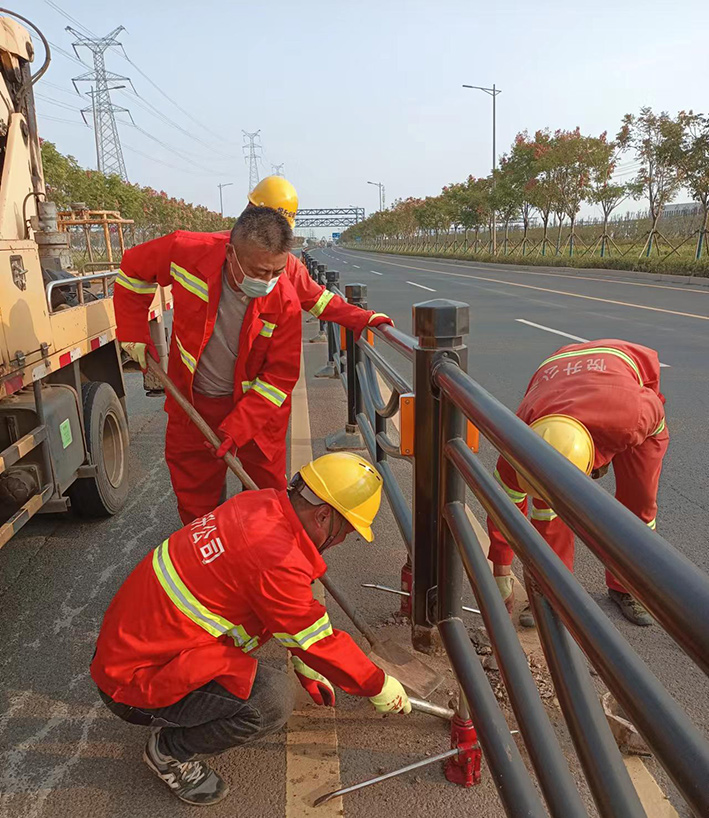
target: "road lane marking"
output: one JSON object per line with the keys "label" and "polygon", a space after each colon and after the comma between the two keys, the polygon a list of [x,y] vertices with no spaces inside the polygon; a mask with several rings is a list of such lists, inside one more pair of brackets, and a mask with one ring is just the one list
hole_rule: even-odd
{"label": "road lane marking", "polygon": [[[502,273],[506,272],[524,275],[555,277],[577,280],[597,281],[611,284],[671,290],[688,293],[687,285],[673,286],[643,282],[618,281],[610,277],[606,278],[568,274],[554,273],[526,270],[513,270],[514,265],[504,265],[513,269],[507,270],[482,265],[477,267],[462,265],[454,265],[466,269],[474,270],[479,269]],[[709,295],[709,289],[688,290],[703,295]],[[443,259],[435,259],[436,263],[447,264],[454,264]]]}
{"label": "road lane marking", "polygon": [[390,262],[377,259],[378,262],[408,269],[414,269],[446,276],[470,279],[544,292],[570,297],[656,312],[709,321],[709,316],[690,313],[608,299],[547,288],[490,278],[418,267]]}
{"label": "road lane marking", "polygon": [[[588,343],[590,340],[577,336],[539,324],[523,319],[517,318],[515,321],[541,330],[561,336],[583,343]],[[662,368],[670,368],[670,365],[660,362],[659,365]]]}
{"label": "road lane marking", "polygon": [[371,273],[382,277],[383,273],[377,271],[371,270],[370,271]]}
{"label": "road lane marking", "polygon": [[360,269],[360,266],[352,264],[354,265],[352,266],[356,269]]}
{"label": "road lane marking", "polygon": [[[286,791],[285,818],[335,818],[343,814],[341,799],[335,799],[318,808],[312,807],[313,793],[317,782],[321,784],[322,792],[339,788],[341,783],[336,724],[335,708],[317,707],[292,677],[297,694],[295,708],[286,726]],[[312,442],[305,374],[304,354],[301,348],[300,375],[292,394],[290,471],[292,476],[313,458]],[[314,597],[324,604],[324,589],[319,581],[313,587]],[[289,673],[294,677],[291,664],[288,660]],[[314,796],[322,794],[318,789]]]}
{"label": "road lane marking", "polygon": [[430,292],[435,292],[437,291],[429,287],[411,281],[407,281],[406,283]]}

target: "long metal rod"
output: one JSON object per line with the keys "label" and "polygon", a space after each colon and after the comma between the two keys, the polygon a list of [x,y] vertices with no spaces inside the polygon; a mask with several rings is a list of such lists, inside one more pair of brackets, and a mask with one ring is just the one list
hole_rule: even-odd
{"label": "long metal rod", "polygon": [[428,701],[409,696],[409,700],[414,710],[440,718],[448,721],[452,720],[455,715],[455,711],[449,708],[434,704]]}
{"label": "long metal rod", "polygon": [[382,325],[371,329],[375,336],[380,338],[403,355],[410,361],[413,361],[416,342],[414,338],[401,331],[394,327],[387,325]]}
{"label": "long metal rod", "polygon": [[412,387],[406,380],[381,354],[372,344],[368,343],[363,337],[357,342],[369,360],[371,360],[383,377],[392,388],[401,393],[412,392]]}
{"label": "long metal rod", "polygon": [[[402,596],[410,597],[410,592],[404,591],[399,589],[389,588],[391,587],[370,583],[361,583],[361,587],[378,590]],[[462,606],[462,610],[465,612],[470,612],[480,614],[478,609],[467,606]]]}
{"label": "long metal rod", "polygon": [[337,797],[362,789],[420,768],[446,759],[458,754],[457,748],[436,755],[408,765],[404,767],[376,777],[341,789],[330,792],[318,798],[313,802],[316,807],[321,805]]}
{"label": "long metal rod", "polygon": [[591,550],[648,609],[662,626],[708,676],[709,673],[709,576],[657,534],[539,437],[531,429],[451,361],[442,361],[433,373],[434,382],[476,426],[585,542]]}
{"label": "long metal rod", "polygon": [[510,818],[546,818],[546,812],[527,771],[518,749],[477,656],[473,653],[466,627],[460,619],[451,619],[438,622],[438,629],[457,678],[465,694],[486,760],[505,811]]}
{"label": "long metal rod", "polygon": [[606,818],[645,818],[645,813],[611,732],[589,674],[586,661],[551,607],[534,589],[534,581],[527,575],[527,587],[530,602],[546,659],[567,725],[599,813]]}
{"label": "long metal rod", "polygon": [[496,481],[484,468],[461,439],[446,444],[446,452],[460,470],[466,482],[539,586],[543,594],[552,601],[564,623],[657,757],[695,812],[700,815],[709,814],[709,744],[687,716],[560,559],[510,500]]}
{"label": "long metal rod", "polygon": [[587,817],[587,812],[580,799],[577,788],[544,707],[523,650],[489,567],[485,556],[477,541],[462,502],[445,506],[444,515],[460,552],[466,572],[482,610],[482,614],[506,689],[542,790],[552,815],[558,818]]}

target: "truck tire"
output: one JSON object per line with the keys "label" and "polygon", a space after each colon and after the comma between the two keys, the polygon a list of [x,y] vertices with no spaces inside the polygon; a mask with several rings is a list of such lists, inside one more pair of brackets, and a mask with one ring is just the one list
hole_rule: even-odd
{"label": "truck tire", "polygon": [[82,385],[82,395],[85,435],[91,461],[98,469],[95,477],[77,479],[69,489],[72,507],[81,517],[105,517],[115,515],[124,504],[129,491],[128,466],[129,433],[126,418],[121,404],[113,388],[108,383],[91,381]]}

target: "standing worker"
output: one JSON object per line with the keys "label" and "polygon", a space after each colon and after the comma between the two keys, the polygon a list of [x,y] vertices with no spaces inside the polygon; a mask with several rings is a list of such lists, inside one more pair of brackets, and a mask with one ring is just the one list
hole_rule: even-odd
{"label": "standing worker", "polygon": [[215,456],[205,447],[204,438],[169,395],[166,400],[167,421],[166,458],[183,525],[212,510],[221,501],[227,469],[222,456],[236,447],[244,468],[260,488],[286,488],[286,441],[292,390],[300,374],[301,318],[300,303],[284,271],[291,261],[292,230],[284,217],[270,208],[251,208],[240,216],[230,234],[177,232],[134,247],[124,254],[114,293],[118,339],[131,357],[145,370],[151,345],[147,313],[157,286],[173,285],[174,316],[168,370],[173,381],[212,427],[218,429],[223,442]]}
{"label": "standing worker", "polygon": [[[669,439],[664,410],[665,397],[659,391],[660,367],[657,351],[618,339],[603,340],[564,346],[542,363],[532,378],[517,413],[533,430],[585,473],[596,479],[604,475],[612,462],[616,484],[616,499],[654,530],[656,526],[658,482]],[[495,476],[503,489],[523,513],[527,514],[527,494],[532,495],[532,523],[571,571],[574,559],[574,534],[503,457],[499,457]],[[509,610],[514,600],[511,567],[513,552],[501,533],[488,516],[490,543],[489,557],[498,586]],[[609,596],[627,619],[637,625],[648,626],[654,621],[645,608],[606,569],[606,580]],[[527,628],[535,625],[528,605],[520,614],[520,623]]]}
{"label": "standing worker", "polygon": [[[291,256],[285,272],[295,289],[303,309],[320,320],[335,322],[354,332],[356,340],[366,327],[375,327],[385,324],[394,326],[392,319],[385,314],[367,310],[348,304],[345,300],[314,281],[301,261]],[[248,197],[247,210],[256,207],[269,207],[276,210],[287,218],[292,228],[294,228],[298,207],[298,197],[294,186],[284,178],[279,176],[269,176],[260,181]]]}
{"label": "standing worker", "polygon": [[144,762],[183,802],[199,805],[215,804],[227,795],[228,786],[202,758],[250,743],[283,727],[293,708],[293,693],[287,673],[256,661],[252,653],[273,636],[288,650],[299,682],[318,705],[335,705],[334,684],[350,694],[367,697],[379,712],[411,712],[411,705],[401,684],[373,664],[346,633],[332,628],[326,609],[313,597],[311,583],[328,569],[321,555],[354,531],[370,542],[373,538],[371,525],[381,503],[382,479],[371,464],[354,453],[328,454],[304,466],[286,491],[264,490],[241,493],[172,535],[139,563],[118,591],[105,614],[90,672],[107,707],[125,721],[153,727],[144,751]]}

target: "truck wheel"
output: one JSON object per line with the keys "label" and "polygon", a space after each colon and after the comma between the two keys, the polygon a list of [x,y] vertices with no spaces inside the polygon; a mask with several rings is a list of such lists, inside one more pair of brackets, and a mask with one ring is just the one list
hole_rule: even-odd
{"label": "truck wheel", "polygon": [[129,491],[128,466],[129,433],[124,411],[114,390],[109,384],[102,382],[89,382],[82,385],[82,394],[85,434],[91,461],[98,469],[95,477],[77,479],[69,489],[72,507],[79,515],[87,517],[104,517],[116,514],[124,504]]}

